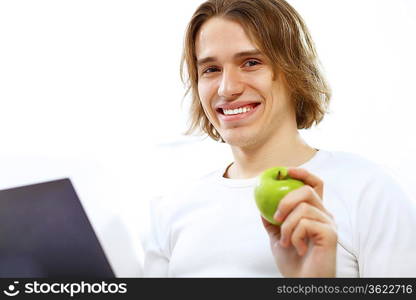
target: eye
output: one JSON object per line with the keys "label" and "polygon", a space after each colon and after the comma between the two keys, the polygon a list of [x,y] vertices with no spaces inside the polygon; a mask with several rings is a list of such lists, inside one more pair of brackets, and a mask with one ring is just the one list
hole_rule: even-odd
{"label": "eye", "polygon": [[243,66],[246,67],[251,67],[261,64],[261,62],[257,60],[251,59],[249,60],[247,60],[244,64]]}
{"label": "eye", "polygon": [[204,74],[216,72],[220,71],[220,69],[216,67],[209,67],[205,69],[202,71],[202,74]]}

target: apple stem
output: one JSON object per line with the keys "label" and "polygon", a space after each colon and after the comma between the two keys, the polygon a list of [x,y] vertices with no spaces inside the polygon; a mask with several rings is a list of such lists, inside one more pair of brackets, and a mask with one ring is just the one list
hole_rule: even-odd
{"label": "apple stem", "polygon": [[280,180],[282,179],[281,173],[279,170],[277,174],[277,179]]}

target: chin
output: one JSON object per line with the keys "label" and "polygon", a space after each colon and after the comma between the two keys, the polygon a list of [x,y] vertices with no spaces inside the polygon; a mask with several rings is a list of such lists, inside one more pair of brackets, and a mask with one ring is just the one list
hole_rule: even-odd
{"label": "chin", "polygon": [[222,137],[225,142],[231,146],[236,147],[247,147],[252,145],[256,143],[257,140],[256,135],[250,134],[233,133],[231,134],[226,134],[222,135]]}

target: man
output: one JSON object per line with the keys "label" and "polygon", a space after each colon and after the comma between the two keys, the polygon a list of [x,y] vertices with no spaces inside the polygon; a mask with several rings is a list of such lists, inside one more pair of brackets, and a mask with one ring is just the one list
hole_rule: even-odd
{"label": "man", "polygon": [[[373,163],[351,154],[318,150],[306,144],[299,135],[298,129],[308,128],[322,120],[330,97],[329,89],[319,69],[317,56],[308,30],[298,13],[284,0],[212,0],[204,3],[196,10],[187,29],[183,61],[187,69],[192,100],[190,132],[200,129],[214,139],[229,144],[234,158],[233,163],[200,179],[189,188],[152,203],[152,240],[146,245],[145,272],[146,276],[251,277],[284,276],[288,277],[381,276],[411,276],[416,274],[416,260],[411,257],[416,244],[411,237],[416,224],[416,210],[414,204],[389,175]],[[258,175],[264,170],[276,166],[288,166],[290,177],[303,181],[306,185],[290,193],[282,200],[274,217],[282,226],[276,226],[259,217],[253,198],[253,191]]]}

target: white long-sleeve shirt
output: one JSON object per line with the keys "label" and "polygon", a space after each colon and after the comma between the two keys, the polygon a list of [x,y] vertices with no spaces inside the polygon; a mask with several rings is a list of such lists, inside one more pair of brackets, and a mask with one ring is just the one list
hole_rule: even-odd
{"label": "white long-sleeve shirt", "polygon": [[[259,213],[254,200],[253,191],[258,179],[228,179],[223,177],[225,167],[203,177],[178,192],[166,197],[155,199],[151,204],[151,214],[152,230],[150,237],[144,245],[145,251],[144,276],[170,277],[281,277],[271,253],[268,236],[262,224]],[[323,205],[333,214],[337,227],[338,236],[337,257],[337,277],[416,277],[416,241],[414,233],[416,229],[416,202],[403,191],[396,179],[379,166],[353,154],[320,150],[313,158],[301,166],[318,176],[324,181]]]}

